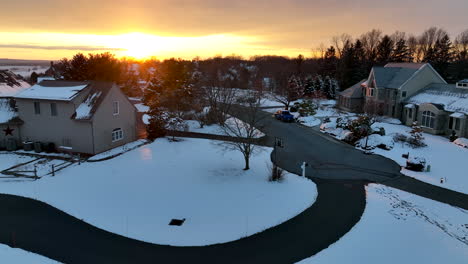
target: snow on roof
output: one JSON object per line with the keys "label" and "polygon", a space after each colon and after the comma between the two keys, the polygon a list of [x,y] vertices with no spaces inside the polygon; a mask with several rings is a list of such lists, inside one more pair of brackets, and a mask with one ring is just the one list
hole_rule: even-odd
{"label": "snow on roof", "polygon": [[425,103],[429,103],[437,105],[441,105],[445,111],[452,112],[457,112],[461,113],[468,114],[468,90],[462,89],[457,89],[455,85],[451,84],[432,84],[423,89],[423,91],[407,99],[406,102],[411,103],[418,105]]}
{"label": "snow on roof", "polygon": [[7,123],[12,119],[16,117],[17,117],[17,112],[13,111],[15,110],[11,108],[9,100],[10,99],[0,98],[0,124],[5,123]]}
{"label": "snow on roof", "polygon": [[465,114],[457,112],[452,114],[451,113],[450,117],[461,118],[465,118]]}
{"label": "snow on roof", "polygon": [[38,77],[37,79],[37,83],[39,83],[43,81],[50,80],[57,80],[53,77],[48,76],[44,76],[42,77]]}
{"label": "snow on roof", "polygon": [[364,79],[347,89],[339,93],[340,95],[344,97],[355,98],[361,98],[363,97],[362,88],[361,86],[365,83],[367,83],[367,81],[368,80]]}
{"label": "snow on roof", "polygon": [[417,70],[422,68],[427,63],[398,63],[392,62],[394,63],[388,63],[383,67],[386,67],[391,68],[389,67],[404,68],[417,69]]}
{"label": "snow on roof", "polygon": [[376,84],[378,88],[387,88],[398,89],[417,72],[420,68],[400,67],[389,67],[373,67],[374,76]]}
{"label": "snow on roof", "polygon": [[90,87],[89,92],[80,104],[75,110],[75,112],[72,116],[72,119],[81,120],[90,120],[101,104],[106,96],[113,86],[113,82],[101,82],[95,81],[90,83]]}
{"label": "snow on roof", "polygon": [[457,82],[458,83],[468,83],[468,79],[464,79]]}
{"label": "snow on roof", "polygon": [[65,101],[69,101],[75,97],[75,95],[87,87],[88,87],[89,83],[85,82],[56,81],[47,80],[35,85],[30,88],[19,93],[14,98],[29,99],[57,100]]}
{"label": "snow on roof", "polygon": [[0,97],[11,97],[22,91],[31,87],[28,83],[23,80],[22,80],[16,76],[13,72],[6,70],[0,70]]}
{"label": "snow on roof", "polygon": [[407,104],[406,103],[405,108],[413,108],[416,106],[413,104]]}
{"label": "snow on roof", "polygon": [[87,119],[91,117],[91,111],[93,108],[97,100],[102,93],[101,91],[95,91],[97,92],[91,93],[78,107],[77,106],[75,119]]}

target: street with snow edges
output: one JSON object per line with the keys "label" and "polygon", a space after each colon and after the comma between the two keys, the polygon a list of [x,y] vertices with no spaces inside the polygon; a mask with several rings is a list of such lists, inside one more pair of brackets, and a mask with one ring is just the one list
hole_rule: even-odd
{"label": "street with snow edges", "polygon": [[[270,148],[263,148],[253,157],[251,171],[242,171],[242,156],[236,152],[226,152],[211,140],[185,139],[179,142],[170,142],[165,139],[159,139],[154,143],[138,147],[141,142],[125,147],[127,152],[110,160],[71,166],[61,171],[54,177],[48,176],[36,181],[0,181],[0,192],[35,198],[50,204],[93,225],[124,236],[154,243],[183,246],[222,243],[246,237],[288,220],[312,205],[317,195],[314,182],[289,173],[282,183],[267,182]],[[466,263],[468,259],[468,212],[464,210],[381,185],[371,184],[366,187],[366,209],[359,223],[347,234],[329,248],[299,263],[409,263],[414,262],[437,263]],[[396,142],[390,151],[375,148],[374,152],[392,159],[403,165],[402,153],[424,156],[432,166],[431,171],[418,173],[402,170],[404,174],[443,187],[467,193],[468,181],[462,166],[468,157],[468,150],[456,145],[441,137],[424,134],[428,146],[420,149],[414,149]],[[0,252],[2,259],[7,259],[11,263],[54,263],[48,259],[17,249],[11,249],[4,246]],[[29,161],[31,157],[14,154],[0,153],[0,170]],[[331,107],[322,107],[315,116],[309,118],[312,127],[317,127],[325,117],[341,115]],[[388,135],[408,132],[410,128],[400,125],[382,122],[374,124],[375,128],[384,127]],[[220,133],[217,127],[197,128],[195,123],[189,123],[190,130],[206,133]],[[174,218],[186,220],[181,227],[168,226],[169,221]],[[93,159],[121,154],[122,150],[117,149]],[[444,183],[440,183],[441,176],[445,178]]]}

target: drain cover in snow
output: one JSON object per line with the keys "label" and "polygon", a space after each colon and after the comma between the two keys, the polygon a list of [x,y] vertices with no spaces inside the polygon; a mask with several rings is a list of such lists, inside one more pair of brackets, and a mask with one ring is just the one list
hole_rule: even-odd
{"label": "drain cover in snow", "polygon": [[183,219],[172,219],[169,224],[170,225],[175,226],[179,226],[183,225],[184,221],[185,223],[185,218]]}

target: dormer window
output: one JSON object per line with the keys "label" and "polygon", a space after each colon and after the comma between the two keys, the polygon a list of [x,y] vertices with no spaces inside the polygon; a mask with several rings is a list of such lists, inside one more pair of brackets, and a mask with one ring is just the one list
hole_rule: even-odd
{"label": "dormer window", "polygon": [[401,95],[404,99],[407,95],[407,92],[406,91],[402,91]]}

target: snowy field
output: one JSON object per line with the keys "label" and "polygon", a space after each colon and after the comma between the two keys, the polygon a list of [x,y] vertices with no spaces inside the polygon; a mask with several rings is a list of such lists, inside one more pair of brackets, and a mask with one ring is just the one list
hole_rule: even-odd
{"label": "snowy field", "polygon": [[316,255],[300,262],[300,264],[357,263],[369,264],[374,263],[384,264],[407,263],[416,263],[437,264],[441,263],[460,264],[468,263],[468,211],[453,207],[398,190],[378,185],[372,184],[367,187],[367,205],[363,216],[360,221],[349,233],[327,249],[320,252]]}
{"label": "snowy field", "polygon": [[8,246],[0,244],[0,257],[1,263],[12,264],[47,264],[60,263],[44,257],[21,249],[11,248]]}
{"label": "snowy field", "polygon": [[[243,171],[243,156],[238,152],[224,152],[221,147],[208,140],[196,139],[184,139],[179,142],[170,142],[166,139],[159,139],[153,143],[140,147],[108,161],[76,164],[62,170],[54,177],[45,177],[40,180],[29,182],[0,182],[0,192],[34,198],[45,202],[100,228],[132,238],[154,243],[184,246],[193,245],[204,245],[227,242],[249,236],[268,228],[279,224],[295,216],[310,206],[316,199],[316,186],[309,180],[289,173],[281,183],[268,182],[268,166],[271,149],[265,148],[251,159],[251,170]],[[185,219],[183,226],[169,226],[170,219]],[[1,165],[5,156],[0,155]]]}
{"label": "snowy field", "polygon": [[20,75],[24,78],[29,78],[33,72],[36,72],[37,74],[41,74],[46,72],[49,67],[50,66],[36,66],[30,65],[20,66],[0,65],[0,70],[9,70],[18,75]]}

